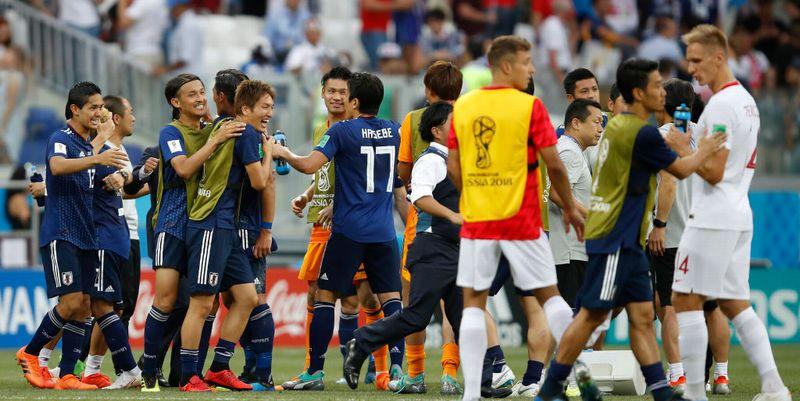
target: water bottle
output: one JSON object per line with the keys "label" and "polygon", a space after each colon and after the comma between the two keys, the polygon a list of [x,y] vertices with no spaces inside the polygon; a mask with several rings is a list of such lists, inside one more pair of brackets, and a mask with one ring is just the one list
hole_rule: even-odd
{"label": "water bottle", "polygon": [[678,130],[684,133],[688,132],[688,124],[691,119],[691,111],[684,102],[674,111],[674,127]]}
{"label": "water bottle", "polygon": [[[31,183],[38,183],[43,182],[43,177],[37,170],[35,166],[30,163],[26,163],[25,168],[29,173],[29,179]],[[45,205],[45,196],[40,196],[35,198],[38,206],[43,208]]]}
{"label": "water bottle", "polygon": [[[276,172],[280,175],[285,175],[289,174],[290,170],[289,166],[285,160],[279,159],[275,159],[276,167]],[[274,135],[274,137],[278,143],[285,147],[287,142],[286,136],[283,131],[277,130]]]}

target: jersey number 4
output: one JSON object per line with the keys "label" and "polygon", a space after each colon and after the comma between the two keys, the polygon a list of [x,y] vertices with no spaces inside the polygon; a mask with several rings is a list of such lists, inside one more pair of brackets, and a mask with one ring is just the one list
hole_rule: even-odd
{"label": "jersey number 4", "polygon": [[389,157],[389,172],[386,187],[386,192],[392,192],[393,188],[393,183],[395,159],[395,153],[396,151],[394,146],[379,146],[375,147],[365,146],[360,147],[360,153],[366,155],[366,193],[375,193],[375,160],[376,156],[385,155]]}
{"label": "jersey number 4", "polygon": [[688,257],[687,255],[679,265],[677,269],[679,271],[683,273],[683,274],[687,274],[688,270]]}

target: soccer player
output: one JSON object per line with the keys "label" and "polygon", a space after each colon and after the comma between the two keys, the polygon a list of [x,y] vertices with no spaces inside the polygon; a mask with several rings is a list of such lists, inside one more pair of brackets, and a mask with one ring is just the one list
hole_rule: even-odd
{"label": "soccer player", "polygon": [[[234,106],[241,121],[258,122],[258,131],[252,126],[246,127],[241,136],[222,145],[203,165],[203,176],[198,184],[197,195],[190,209],[186,232],[190,294],[189,308],[181,330],[182,390],[204,392],[211,390],[206,383],[238,391],[252,390],[252,386],[236,377],[230,369],[229,361],[258,300],[255,288],[253,272],[236,230],[235,212],[240,188],[246,176],[252,188],[258,191],[264,190],[272,172],[264,133],[274,104],[274,92],[268,84],[260,81],[244,81],[237,90],[237,101]],[[203,379],[199,378],[197,352],[201,337],[202,324],[209,315],[220,290],[229,292],[228,312],[222,326],[213,362]],[[214,138],[226,120],[222,117],[216,120],[210,137]]]}
{"label": "soccer player", "polygon": [[607,102],[607,109],[610,113],[612,118],[623,113],[623,112],[627,111],[627,105],[624,100],[620,95],[618,87],[615,82],[611,87],[609,93],[609,98]]}
{"label": "soccer player", "polygon": [[[91,390],[98,387],[82,383],[73,373],[84,339],[84,323],[91,314],[89,295],[92,291],[95,270],[98,266],[98,241],[92,213],[95,168],[100,165],[124,169],[127,158],[122,151],[110,150],[96,155],[89,140],[98,129],[107,135],[114,125],[108,121],[101,123],[104,107],[100,89],[91,82],[79,82],[70,89],[65,112],[68,126],[55,132],[49,139],[46,151],[47,166],[46,185],[48,199],[41,230],[40,247],[49,297],[59,297],[58,304],[45,316],[28,344],[17,352],[16,357],[27,381],[35,387],[44,388]],[[57,336],[63,328],[62,347],[64,351],[60,364],[60,377],[54,382],[46,368],[39,365],[38,354],[45,345]]]}
{"label": "soccer player", "polygon": [[[698,152],[689,157],[679,158],[667,145],[657,129],[646,122],[654,112],[664,108],[664,92],[657,62],[643,59],[630,59],[621,64],[617,72],[617,81],[621,93],[629,107],[629,112],[611,119],[600,145],[600,157],[594,174],[586,237],[586,250],[589,260],[584,281],[578,296],[579,311],[562,338],[556,357],[551,363],[537,400],[565,400],[563,385],[575,361],[595,328],[605,322],[610,310],[624,305],[629,319],[631,344],[649,389],[656,401],[679,399],[668,385],[660,360],[653,322],[653,307],[648,264],[643,249],[649,222],[647,217],[655,201],[656,174],[663,169],[682,179],[694,172],[725,141],[722,135],[703,137],[698,142]],[[584,368],[576,372],[583,399],[600,399],[599,391]],[[673,131],[669,136],[688,142],[689,138]]]}
{"label": "soccer player", "polygon": [[325,249],[318,282],[318,288],[310,337],[311,361],[308,369],[298,376],[304,389],[324,390],[324,356],[332,335],[334,302],[350,291],[355,273],[363,262],[370,286],[377,295],[385,315],[390,316],[403,308],[400,298],[399,254],[394,232],[392,211],[397,149],[399,145],[399,124],[376,118],[383,96],[383,85],[378,77],[365,73],[355,73],[348,81],[348,111],[354,118],[334,124],[322,138],[315,149],[308,156],[298,156],[273,141],[273,157],[285,159],[294,169],[306,174],[314,173],[334,158],[336,179],[331,236]]}
{"label": "soccer player", "polygon": [[[481,366],[487,344],[484,311],[489,290],[502,253],[509,261],[515,284],[523,290],[532,290],[545,312],[540,321],[528,322],[534,325],[547,325],[548,321],[556,339],[560,338],[572,315],[569,305],[558,295],[555,270],[551,251],[542,230],[538,185],[537,154],[541,155],[547,165],[550,178],[564,205],[566,224],[575,226],[581,239],[583,220],[575,206],[564,168],[555,151],[556,138],[546,110],[541,100],[523,92],[535,70],[531,62],[530,43],[518,37],[502,36],[493,41],[488,56],[493,78],[492,86],[471,92],[459,98],[455,104],[449,143],[450,152],[448,167],[454,182],[461,190],[460,210],[465,219],[462,227],[457,284],[464,290],[464,309],[461,322],[459,346],[465,382],[463,400],[480,398]],[[496,199],[507,199],[502,204]]]}
{"label": "soccer player", "polygon": [[[312,224],[311,235],[306,253],[298,277],[308,283],[306,331],[306,362],[303,370],[307,370],[310,362],[309,339],[320,267],[324,250],[330,236],[330,225],[332,213],[335,184],[334,162],[332,160],[315,173],[312,183],[303,193],[292,200],[291,205],[294,214],[302,218],[305,207],[309,206],[307,221]],[[318,143],[329,128],[333,125],[348,118],[347,102],[348,96],[348,81],[352,74],[346,67],[338,66],[323,75],[321,95],[328,113],[326,121],[315,127],[312,139],[314,143]],[[355,280],[355,288],[357,295],[348,295],[341,299],[341,311],[339,323],[339,333],[340,349],[344,355],[346,342],[353,338],[353,333],[358,326],[358,306],[360,301],[365,311],[367,325],[383,317],[380,305],[364,280]],[[388,346],[374,351],[375,367],[381,377],[375,381],[376,388],[383,390],[388,389],[389,369],[387,364]],[[305,386],[297,386],[300,377],[294,377],[281,385],[285,390],[303,390]],[[363,272],[359,272],[356,278],[365,278]]]}
{"label": "soccer player", "polygon": [[160,156],[157,204],[153,217],[156,246],[153,261],[155,272],[155,297],[145,325],[145,344],[142,362],[143,391],[159,391],[156,373],[163,335],[177,299],[180,275],[186,275],[187,261],[186,227],[188,219],[188,211],[194,200],[198,186],[196,174],[211,155],[230,138],[239,136],[244,127],[243,123],[228,122],[211,138],[207,137],[209,130],[203,131],[201,123],[208,111],[204,85],[197,76],[190,74],[181,74],[167,82],[165,89],[165,98],[172,108],[173,121],[162,129],[159,135],[159,152]]}
{"label": "soccer player", "polygon": [[[401,139],[398,157],[398,176],[406,183],[410,183],[413,164],[429,146],[429,142],[422,139],[419,127],[422,114],[427,108],[423,107],[408,113],[402,122],[400,134]],[[429,105],[443,100],[452,104],[458,97],[462,88],[462,74],[454,64],[446,61],[437,61],[429,67],[423,79],[426,99]],[[442,332],[443,340],[441,360],[442,372],[441,381],[443,395],[452,394],[460,394],[461,389],[456,379],[459,362],[457,345],[453,336],[453,328],[443,313]],[[409,335],[405,342],[410,377],[416,377],[425,373],[425,330]],[[410,280],[410,275],[406,268],[407,252],[416,235],[417,215],[417,208],[409,208],[408,217],[406,221],[401,262],[404,289],[402,294],[408,298],[409,291],[407,287]]]}
{"label": "soccer player", "polygon": [[[675,262],[676,269],[673,284],[673,305],[677,314],[681,358],[686,374],[686,398],[694,400],[705,399],[703,365],[708,339],[702,309],[705,299],[716,299],[722,312],[730,319],[748,357],[755,366],[761,378],[761,391],[754,400],[791,400],[791,395],[779,375],[765,327],[750,305],[749,264],[752,235],[752,212],[749,205],[748,192],[756,165],[756,150],[760,121],[758,108],[752,97],[737,81],[727,65],[728,43],[724,33],[713,25],[699,25],[683,36],[689,72],[699,84],[708,86],[713,93],[699,119],[696,136],[708,132],[728,133],[726,146],[701,167],[692,182],[692,203],[686,229],[681,237]],[[689,154],[692,150],[686,145],[678,149],[681,154]]]}

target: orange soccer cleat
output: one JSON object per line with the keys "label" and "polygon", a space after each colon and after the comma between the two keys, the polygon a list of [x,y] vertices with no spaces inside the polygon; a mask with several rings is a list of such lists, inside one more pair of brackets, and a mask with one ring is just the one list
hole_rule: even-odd
{"label": "orange soccer cleat", "polygon": [[191,377],[191,378],[187,384],[178,388],[183,392],[211,392],[212,390],[199,376],[195,375]]}
{"label": "orange soccer cleat", "polygon": [[208,384],[229,389],[233,391],[253,391],[253,386],[242,381],[230,370],[221,370],[223,371],[216,372],[208,371],[205,376],[204,379]]}
{"label": "orange soccer cleat", "polygon": [[375,381],[375,386],[378,391],[389,391],[389,382],[392,380],[388,372],[381,372],[377,374]]}
{"label": "orange soccer cleat", "polygon": [[54,388],[57,390],[96,390],[99,388],[94,385],[81,382],[76,376],[72,374],[67,375],[62,377],[55,383]]}
{"label": "orange soccer cleat", "polygon": [[109,377],[103,374],[98,372],[87,376],[84,376],[81,380],[81,382],[87,384],[94,385],[98,388],[104,388],[110,386],[111,382]]}
{"label": "orange soccer cleat", "polygon": [[29,354],[25,352],[26,347],[22,347],[17,351],[16,356],[17,363],[22,369],[25,379],[33,386],[38,388],[49,389],[53,388],[54,384],[52,378],[49,374],[49,371],[47,376],[43,376],[43,369],[40,367],[37,356]]}

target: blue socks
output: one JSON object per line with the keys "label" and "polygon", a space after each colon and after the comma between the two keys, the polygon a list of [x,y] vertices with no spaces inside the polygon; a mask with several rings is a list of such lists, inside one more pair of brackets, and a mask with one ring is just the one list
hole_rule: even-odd
{"label": "blue socks", "polygon": [[75,365],[80,356],[85,334],[84,323],[70,320],[66,322],[63,327],[62,344],[62,357],[59,366],[61,370],[60,377],[63,377],[74,372]]}
{"label": "blue socks", "polygon": [[542,362],[532,360],[528,360],[527,367],[522,380],[522,384],[526,386],[540,381],[542,372],[544,365]]}
{"label": "blue socks", "polygon": [[649,365],[641,366],[641,370],[645,379],[647,386],[647,390],[650,391],[655,401],[666,401],[670,399],[673,393],[672,389],[669,386],[665,377],[665,373],[660,362]]}
{"label": "blue socks", "polygon": [[314,317],[311,322],[309,343],[310,363],[307,372],[311,374],[324,369],[324,358],[333,334],[334,318],[334,304],[327,302],[315,302],[314,309]]}
{"label": "blue socks", "polygon": [[[402,367],[403,363],[404,351],[405,346],[404,339],[401,339],[391,346],[389,350],[391,365],[398,365]],[[386,301],[381,306],[384,313],[384,317],[388,317],[402,311],[402,300],[395,298]]]}
{"label": "blue socks", "polygon": [[220,338],[215,349],[215,355],[209,371],[216,372],[229,370],[229,362],[234,353],[236,343]]}
{"label": "blue socks", "polygon": [[167,320],[170,314],[164,312],[153,306],[148,314],[145,325],[144,346],[144,351],[142,355],[142,369],[144,374],[150,375],[154,375],[158,366],[158,356],[161,348],[161,344],[167,324]]}
{"label": "blue socks", "polygon": [[255,307],[251,313],[250,320],[245,330],[249,336],[250,349],[253,356],[255,367],[255,373],[263,383],[268,382],[271,375],[272,363],[272,356],[275,326],[271,310],[268,304],[263,304]]}
{"label": "blue socks", "polygon": [[211,314],[206,318],[201,335],[198,352],[198,363],[197,372],[203,372],[204,368],[204,365],[208,351],[211,334],[216,316],[215,314]]}
{"label": "blue socks", "polygon": [[131,351],[127,332],[119,316],[114,312],[110,312],[97,319],[97,323],[103,334],[113,359],[115,367],[127,371],[133,370],[136,364]]}
{"label": "blue socks", "polygon": [[552,360],[548,369],[546,379],[540,390],[540,394],[548,398],[551,398],[563,392],[564,387],[564,383],[568,377],[572,369],[572,365],[564,365]]}
{"label": "blue socks", "polygon": [[502,371],[502,367],[506,364],[504,356],[502,349],[499,345],[497,345],[487,349],[487,357],[491,359],[492,363],[492,369],[493,373],[499,373]]}
{"label": "blue socks", "polygon": [[198,366],[198,350],[193,350],[181,348],[180,352],[181,364],[181,374],[180,385],[183,386],[187,384],[190,379],[194,376],[198,374],[197,368]]}
{"label": "blue socks", "polygon": [[358,314],[349,314],[341,313],[339,321],[339,328],[338,332],[340,347],[340,351],[344,357],[346,350],[346,345],[350,340],[354,338],[354,332],[358,327]]}
{"label": "blue socks", "polygon": [[37,356],[43,347],[50,341],[57,336],[64,326],[65,322],[54,307],[45,315],[29,343],[26,347],[25,352],[31,355]]}

